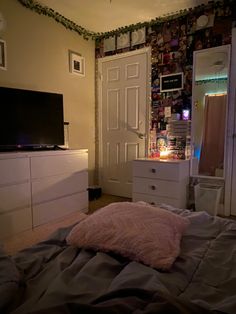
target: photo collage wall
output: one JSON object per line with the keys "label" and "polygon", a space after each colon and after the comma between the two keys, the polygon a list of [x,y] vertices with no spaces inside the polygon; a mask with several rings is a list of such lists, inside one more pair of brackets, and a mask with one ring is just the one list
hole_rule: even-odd
{"label": "photo collage wall", "polygon": [[231,40],[232,28],[235,22],[235,1],[224,1],[222,2],[210,2],[206,5],[202,5],[171,19],[171,17],[155,24],[143,26],[138,29],[131,30],[127,28],[127,32],[123,34],[118,34],[102,39],[97,43],[96,50],[96,56],[97,58],[116,54],[142,48],[151,45],[152,62],[151,85],[151,107],[149,143],[149,157],[167,158],[176,159],[185,159],[190,157],[191,125],[191,107],[192,85],[193,55],[194,51],[218,46],[230,44]]}

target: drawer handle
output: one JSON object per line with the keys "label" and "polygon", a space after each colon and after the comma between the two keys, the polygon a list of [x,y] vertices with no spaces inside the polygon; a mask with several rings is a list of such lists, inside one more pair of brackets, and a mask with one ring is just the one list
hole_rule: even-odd
{"label": "drawer handle", "polygon": [[156,169],[152,168],[151,171],[152,173],[156,173]]}
{"label": "drawer handle", "polygon": [[151,190],[156,190],[156,186],[154,185],[152,185],[151,188]]}

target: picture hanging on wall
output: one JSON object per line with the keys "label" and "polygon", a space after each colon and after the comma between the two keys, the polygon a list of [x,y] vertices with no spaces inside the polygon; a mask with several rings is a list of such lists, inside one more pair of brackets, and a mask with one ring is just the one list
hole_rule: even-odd
{"label": "picture hanging on wall", "polygon": [[4,40],[0,39],[0,69],[6,70],[7,69],[6,54],[6,42]]}
{"label": "picture hanging on wall", "polygon": [[141,28],[132,32],[131,35],[131,45],[133,46],[145,43],[146,41],[146,28],[144,27],[142,28]]}
{"label": "picture hanging on wall", "polygon": [[85,59],[80,54],[69,50],[69,64],[70,72],[77,75],[81,76],[85,76]]}
{"label": "picture hanging on wall", "polygon": [[109,37],[104,39],[104,52],[108,52],[113,51],[116,49],[116,40],[115,36],[111,36]]}
{"label": "picture hanging on wall", "polygon": [[160,91],[163,92],[167,92],[179,90],[183,89],[183,73],[181,72],[182,73],[177,73],[165,75],[161,75],[160,78]]}
{"label": "picture hanging on wall", "polygon": [[121,49],[130,47],[130,32],[126,32],[128,33],[120,34],[117,38],[117,49]]}

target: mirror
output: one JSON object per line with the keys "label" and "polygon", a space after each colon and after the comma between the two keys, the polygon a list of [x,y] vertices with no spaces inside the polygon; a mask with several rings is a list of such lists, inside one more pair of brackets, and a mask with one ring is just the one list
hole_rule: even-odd
{"label": "mirror", "polygon": [[230,49],[230,45],[216,47],[197,51],[194,52],[193,73],[192,108],[192,146],[191,175],[217,177],[224,178],[225,148],[226,127],[227,115],[227,98],[229,70]]}

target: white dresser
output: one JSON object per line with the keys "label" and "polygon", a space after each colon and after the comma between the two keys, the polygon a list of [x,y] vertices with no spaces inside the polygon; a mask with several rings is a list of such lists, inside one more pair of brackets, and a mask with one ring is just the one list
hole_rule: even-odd
{"label": "white dresser", "polygon": [[85,211],[88,209],[88,150],[66,150],[64,151],[49,151],[6,153],[0,153],[0,239],[37,226],[66,215],[78,210]]}
{"label": "white dresser", "polygon": [[179,208],[186,208],[188,195],[189,173],[189,160],[157,160],[145,158],[133,160],[133,190],[132,197],[133,201],[144,201],[156,205],[163,203]]}

